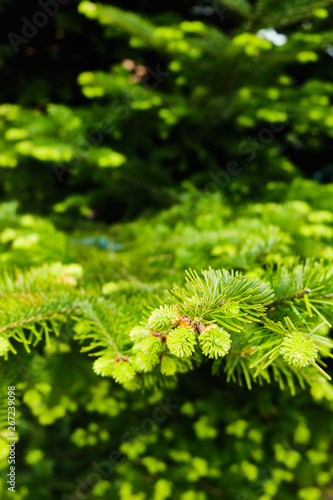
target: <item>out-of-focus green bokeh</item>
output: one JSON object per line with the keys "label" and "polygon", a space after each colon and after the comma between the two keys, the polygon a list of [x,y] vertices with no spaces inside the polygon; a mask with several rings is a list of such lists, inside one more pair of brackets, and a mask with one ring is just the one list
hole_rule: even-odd
{"label": "out-of-focus green bokeh", "polygon": [[70,216],[91,217],[111,222],[134,216],[147,207],[159,208],[175,203],[186,179],[203,191],[223,191],[233,204],[245,199],[260,200],[267,195],[272,182],[289,182],[300,174],[321,182],[331,182],[333,174],[331,161],[333,126],[331,101],[333,92],[331,77],[332,53],[331,7],[329,0],[318,3],[304,0],[291,4],[287,2],[257,1],[251,4],[244,0],[158,3],[140,1],[97,4],[90,2],[43,0],[31,3],[1,0],[5,36],[0,46],[2,84],[0,92],[1,170],[0,190],[3,198],[20,200],[22,209],[35,211],[61,219]]}

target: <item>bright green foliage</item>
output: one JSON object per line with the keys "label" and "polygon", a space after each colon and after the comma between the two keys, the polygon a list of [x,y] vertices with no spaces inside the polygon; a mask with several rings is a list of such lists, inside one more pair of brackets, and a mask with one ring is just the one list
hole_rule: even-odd
{"label": "bright green foliage", "polygon": [[[175,207],[156,217],[154,228],[161,239],[146,246],[145,242],[150,241],[150,226],[145,223],[143,233],[138,232],[140,221],[124,226],[127,239],[135,242],[135,258],[148,253],[168,251],[173,242],[179,241],[171,260],[167,260],[163,266],[157,260],[155,273],[163,278],[163,282],[154,284],[151,264],[138,266],[133,258],[133,246],[118,252],[109,254],[88,247],[83,249],[67,241],[63,257],[69,264],[52,264],[26,271],[5,272],[2,287],[7,314],[2,315],[1,333],[10,345],[11,352],[17,351],[17,341],[28,351],[45,337],[47,349],[53,349],[50,331],[58,332],[70,317],[74,323],[75,339],[83,343],[82,351],[97,357],[93,371],[105,377],[113,377],[128,388],[149,387],[161,383],[174,384],[177,375],[196,369],[208,358],[213,359],[212,369],[214,373],[225,373],[227,380],[246,384],[250,388],[254,384],[276,380],[282,389],[287,385],[293,393],[297,386],[312,385],[316,369],[321,376],[329,377],[330,371],[325,369],[323,358],[329,357],[332,344],[326,333],[332,322],[332,297],[333,277],[331,264],[310,260],[300,266],[298,256],[291,253],[294,243],[289,243],[302,225],[301,218],[307,216],[306,227],[312,230],[298,242],[300,255],[307,255],[314,230],[323,255],[329,256],[331,220],[328,201],[318,188],[318,209],[310,212],[306,202],[299,201],[283,206],[267,202],[260,210],[275,223],[257,248],[252,246],[244,249],[242,229],[248,227],[242,213],[224,216],[235,229],[209,229],[210,209],[214,204],[214,212],[223,214],[226,208],[215,196],[205,198],[177,229],[172,222],[182,207]],[[212,247],[226,245],[221,238],[227,238],[232,252],[236,254],[243,248],[241,271],[209,270],[202,273],[188,272],[185,287],[181,285],[183,272],[179,251],[185,251],[188,259],[193,243],[193,238],[197,238],[196,253],[208,261],[213,259]],[[112,258],[113,282],[122,284],[113,291],[93,282],[97,266],[108,272],[105,262]],[[168,299],[165,291],[169,264],[177,269],[176,282]],[[17,239],[27,230],[18,224],[19,218],[12,211],[12,219]],[[286,245],[284,249],[279,238],[276,248],[272,241],[273,227],[282,232]],[[231,263],[229,250],[215,256],[215,264]],[[258,221],[250,228],[258,240],[267,220],[260,225]],[[44,244],[44,237],[34,247],[37,256]],[[256,204],[247,206],[248,213],[255,213],[260,207]],[[139,280],[146,274],[151,284],[147,285]],[[6,251],[9,257],[17,250],[9,246]],[[82,279],[82,264],[87,275]],[[123,271],[125,265],[125,275],[133,277],[126,281]],[[190,198],[183,205],[187,211]],[[111,276],[105,275],[105,281],[110,282]],[[74,264],[77,255],[81,264]],[[206,232],[201,229],[202,223],[207,227]],[[146,314],[148,303],[151,311]],[[300,188],[306,190],[306,182]],[[322,221],[318,231],[318,220]]]}
{"label": "bright green foliage", "polygon": [[[188,273],[186,288],[175,287],[172,292],[181,321],[180,326],[173,327],[170,322],[166,345],[172,354],[180,358],[193,356],[195,363],[201,363],[200,351],[194,349],[198,341],[204,355],[219,360],[214,369],[221,369],[221,358],[227,357],[223,368],[227,373],[228,380],[244,380],[249,388],[256,381],[269,381],[272,375],[282,388],[286,382],[293,392],[296,383],[311,383],[314,368],[330,380],[329,376],[316,361],[319,353],[322,357],[331,356],[332,341],[324,335],[318,333],[332,318],[333,267],[326,269],[322,264],[308,261],[305,266],[299,266],[291,271],[284,267],[277,272],[268,272],[266,277],[270,284],[258,279],[250,279],[240,274],[210,270],[203,272],[201,277],[195,272]],[[154,317],[157,312],[163,334],[165,330],[164,316],[168,320],[171,308],[167,306],[159,307],[149,317]],[[157,347],[155,352],[158,356],[163,350],[163,344],[157,343],[156,338],[147,343]],[[138,349],[144,354],[141,344],[146,344],[147,338],[137,344],[134,338],[134,352]],[[229,303],[238,307],[225,307]],[[157,364],[155,357],[154,371]],[[171,372],[177,371],[175,366]],[[150,357],[151,352],[146,351]],[[308,370],[302,369],[309,366]]]}
{"label": "bright green foliage", "polygon": [[[76,243],[80,233],[66,237],[66,248],[60,263],[49,261],[51,253],[45,253],[42,228],[34,249],[38,265],[31,268],[31,260],[19,270],[3,269],[1,311],[10,303],[12,319],[29,318],[29,322],[19,326],[8,322],[6,313],[1,315],[5,336],[18,354],[8,351],[0,369],[7,386],[15,383],[20,403],[18,445],[26,447],[26,459],[19,457],[18,468],[25,472],[16,494],[19,500],[25,500],[25,488],[39,500],[76,496],[77,483],[95,471],[100,478],[90,495],[103,500],[137,498],[200,498],[208,500],[218,497],[234,500],[242,491],[251,500],[296,498],[319,490],[332,495],[330,459],[333,389],[326,376],[332,376],[330,326],[332,319],[332,263],[330,259],[331,197],[324,195],[326,188],[298,181],[298,200],[282,205],[268,201],[233,210],[215,195],[201,199],[194,211],[190,210],[195,194],[184,193],[185,202],[154,217],[153,229],[143,220],[111,228],[107,234],[114,240],[119,233],[124,249],[112,252]],[[104,463],[111,451],[119,449],[124,459],[107,478],[89,465]],[[7,471],[6,453],[5,408],[0,408],[2,472]],[[7,230],[15,227],[17,239],[28,230],[19,223],[23,216],[14,215],[7,221]],[[252,216],[252,242],[245,246],[240,227],[247,229],[247,219]],[[10,242],[1,249],[9,262],[16,251]],[[300,352],[307,356],[308,366],[296,366],[289,362],[299,358]],[[208,265],[205,272],[189,271],[184,285],[184,266],[200,268]],[[158,401],[168,401],[179,408],[164,411]],[[303,226],[308,228],[311,235],[298,238],[296,230]],[[105,282],[120,285],[103,293]],[[316,261],[312,252],[327,256],[326,260]],[[62,482],[54,487],[54,469]],[[51,322],[37,313],[54,314]],[[212,249],[222,245],[230,247],[219,253]],[[312,197],[316,197],[316,209],[309,209]],[[3,498],[9,499],[2,476]],[[302,339],[302,343],[290,344],[290,338]],[[35,490],[36,483],[45,485],[44,490]],[[152,317],[159,322],[153,327],[149,324]],[[211,216],[212,210],[219,219],[217,223]],[[180,356],[185,345],[187,357]],[[254,221],[257,212],[264,218]],[[29,304],[18,298],[21,293]],[[188,215],[179,220],[179,212]],[[265,225],[275,229],[265,232]],[[309,341],[316,349],[309,351]],[[283,351],[287,343],[289,356]],[[208,268],[211,260],[215,270]],[[77,458],[68,460],[69,453]]]}
{"label": "bright green foliage", "polygon": [[174,325],[179,324],[179,315],[173,307],[169,306],[160,307],[160,308],[155,310],[150,316],[148,320],[148,323],[151,329],[161,332],[165,331],[169,329]]}
{"label": "bright green foliage", "polygon": [[112,374],[116,381],[120,383],[125,383],[130,381],[134,378],[135,374],[135,372],[132,366],[128,363],[124,361],[120,361],[115,363],[114,364]]}
{"label": "bright green foliage", "polygon": [[155,337],[150,337],[142,340],[137,346],[138,350],[142,352],[145,355],[152,356],[150,355],[157,354],[161,349],[161,340]]}
{"label": "bright green foliage", "polygon": [[296,367],[296,368],[303,367],[307,366],[314,363],[318,355],[318,351],[313,341],[310,337],[302,335],[302,333],[295,331],[294,333],[289,335],[283,342],[280,351],[283,355],[284,359],[287,363]]}
{"label": "bright green foliage", "polygon": [[178,357],[189,357],[194,351],[195,346],[196,342],[195,336],[193,330],[189,327],[183,326],[179,326],[168,334],[167,342],[167,346],[172,354]]}
{"label": "bright green foliage", "polygon": [[[7,202],[0,205],[0,420],[0,497],[7,500],[14,497],[7,489],[7,386],[17,386],[17,500],[151,500],[261,500],[332,499],[333,399],[332,373],[333,269],[333,185],[319,182],[333,179],[330,160],[333,129],[331,68],[332,46],[332,1],[223,0],[192,3],[168,1],[167,11],[159,2],[133,2],[133,13],[122,6],[75,0],[62,9],[17,55],[0,41],[0,65],[4,71],[0,112],[0,193]],[[23,62],[32,70],[11,81],[7,73]],[[0,0],[1,7],[19,17],[18,0]],[[57,63],[68,53],[70,68],[64,73]],[[302,180],[300,171],[315,179]]]}
{"label": "bright green foliage", "polygon": [[[34,193],[34,206],[62,219],[64,214],[71,216],[110,218],[111,207],[132,215],[145,206],[171,204],[179,195],[180,190],[174,179],[191,179],[205,194],[222,189],[234,203],[249,196],[261,199],[268,181],[292,181],[300,171],[331,179],[332,169],[325,159],[330,153],[329,145],[333,131],[331,98],[333,91],[329,69],[333,37],[330,19],[332,12],[332,1],[298,0],[292,3],[257,0],[251,3],[245,0],[209,1],[200,6],[187,2],[170,4],[167,11],[150,9],[146,16],[140,5],[132,5],[138,12],[131,12],[116,6],[84,0],[73,6],[70,14],[63,13],[55,20],[57,29],[74,37],[78,47],[85,32],[90,54],[82,54],[86,64],[73,65],[69,95],[54,103],[46,101],[39,83],[35,83],[36,92],[27,100],[24,95],[13,104],[11,92],[0,107],[2,189],[7,197],[27,201],[27,193]],[[58,94],[59,86],[55,81],[49,95]],[[95,53],[101,56],[101,69],[96,68]],[[89,38],[86,22],[95,33]],[[77,87],[76,80],[83,96],[77,99]],[[8,60],[10,47],[6,47],[4,60]]]}
{"label": "bright green foliage", "polygon": [[169,355],[164,355],[161,359],[161,372],[163,375],[170,376],[174,375],[177,371],[177,364],[175,360]]}
{"label": "bright green foliage", "polygon": [[[56,229],[50,221],[29,215],[20,215],[17,213],[18,207],[18,202],[10,202],[0,205],[0,243],[1,255],[0,266],[6,265],[23,267],[40,265],[47,262],[52,263],[61,261],[64,265],[70,263],[68,259],[68,239],[66,235]],[[82,276],[82,269],[75,267],[70,271],[74,278]]]}
{"label": "bright green foliage", "polygon": [[0,338],[0,356],[4,356],[10,349],[10,344],[7,339],[2,336]]}
{"label": "bright green foliage", "polygon": [[130,332],[130,337],[133,342],[136,341],[140,341],[147,338],[150,334],[150,330],[144,327],[138,326],[139,327],[134,327]]}
{"label": "bright green foliage", "polygon": [[240,311],[239,305],[237,303],[233,302],[225,302],[227,303],[223,304],[222,311],[223,309],[223,315],[229,317],[234,317],[238,315]]}
{"label": "bright green foliage", "polygon": [[51,349],[50,333],[59,335],[61,325],[65,323],[70,315],[78,308],[77,294],[71,290],[76,283],[71,271],[77,272],[77,266],[71,267],[58,263],[48,266],[36,267],[24,273],[18,270],[11,270],[11,272],[3,272],[0,278],[0,306],[2,310],[0,322],[0,334],[7,337],[3,342],[3,353],[7,358],[7,350],[16,354],[15,344],[21,343],[27,352],[31,352],[31,346],[36,346],[43,337],[47,347]]}
{"label": "bright green foliage", "polygon": [[132,361],[135,369],[139,372],[149,372],[158,364],[159,360],[159,359],[156,354],[157,353],[153,353],[148,355],[141,352],[140,351],[140,346],[133,351],[137,351]]}
{"label": "bright green foliage", "polygon": [[93,368],[95,372],[99,375],[103,376],[111,376],[113,372],[113,370],[115,363],[113,359],[109,359],[106,357],[99,357],[94,363]]}
{"label": "bright green foliage", "polygon": [[200,335],[199,340],[203,353],[210,358],[215,358],[222,357],[227,354],[229,350],[231,345],[230,334],[215,325],[209,325]]}

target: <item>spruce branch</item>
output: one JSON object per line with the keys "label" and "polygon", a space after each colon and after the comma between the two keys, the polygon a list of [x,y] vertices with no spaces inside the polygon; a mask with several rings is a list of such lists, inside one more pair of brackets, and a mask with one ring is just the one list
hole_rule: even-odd
{"label": "spruce branch", "polygon": [[220,2],[236,12],[240,15],[246,18],[249,18],[251,13],[251,7],[250,3],[246,0],[219,0]]}
{"label": "spruce branch", "polygon": [[21,343],[27,352],[31,352],[31,346],[35,346],[44,338],[47,346],[50,346],[50,334],[59,335],[61,326],[70,318],[79,305],[78,295],[74,288],[76,282],[70,273],[70,266],[63,266],[59,264],[30,269],[24,272],[15,269],[10,272],[3,272],[0,276],[0,337],[10,344],[4,355],[6,359],[9,352],[16,354],[15,342]]}
{"label": "spruce branch", "polygon": [[130,338],[133,343],[126,353],[126,362],[137,373],[159,377],[159,373],[167,377],[186,371],[207,358],[213,359],[213,372],[218,373],[223,365],[228,381],[245,382],[249,389],[253,383],[266,383],[273,379],[283,388],[287,385],[294,394],[296,385],[303,387],[310,384],[315,371],[330,380],[329,376],[322,368],[322,358],[330,356],[333,343],[327,336],[319,333],[332,314],[332,303],[331,294],[333,289],[332,270],[325,268],[324,263],[308,262],[293,269],[282,268],[274,273],[269,269],[265,280],[253,279],[236,272],[210,269],[199,274],[191,270],[186,273],[186,287],[175,286],[171,291],[170,298],[172,304],[161,305],[150,314],[149,319],[131,330]]}

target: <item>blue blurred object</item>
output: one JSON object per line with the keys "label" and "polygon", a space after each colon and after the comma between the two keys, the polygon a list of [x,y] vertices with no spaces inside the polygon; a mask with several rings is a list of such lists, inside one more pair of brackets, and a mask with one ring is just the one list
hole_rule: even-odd
{"label": "blue blurred object", "polygon": [[102,237],[93,237],[77,239],[72,239],[71,242],[72,243],[77,245],[96,246],[99,248],[104,249],[108,251],[119,251],[123,249],[124,245],[120,243],[116,243],[111,241],[105,236],[100,236]]}
{"label": "blue blurred object", "polygon": [[331,164],[319,170],[314,173],[313,178],[319,182],[323,182],[325,177],[327,176],[327,178],[326,182],[328,181],[333,182],[333,164]]}

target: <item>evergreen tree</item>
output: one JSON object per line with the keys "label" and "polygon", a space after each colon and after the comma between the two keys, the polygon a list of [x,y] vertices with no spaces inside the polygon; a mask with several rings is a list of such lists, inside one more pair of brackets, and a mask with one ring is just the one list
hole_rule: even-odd
{"label": "evergreen tree", "polygon": [[[102,58],[100,71],[96,71],[96,62],[88,57],[84,72],[78,68],[75,76],[82,93],[80,100],[61,98],[39,100],[39,92],[26,106],[22,98],[5,100],[0,108],[2,137],[0,162],[3,174],[2,189],[8,197],[27,201],[26,192],[35,192],[35,209],[87,216],[97,216],[114,221],[114,211],[132,215],[148,203],[161,206],[172,203],[179,192],[179,180],[190,178],[201,190],[223,189],[235,200],[250,196],[260,197],[267,182],[293,179],[302,169],[321,180],[331,180],[332,170],[325,158],[331,154],[332,119],[330,102],[333,90],[329,74],[332,33],[330,22],[331,1],[319,2],[300,0],[295,3],[258,1],[251,4],[245,0],[184,6],[179,13],[151,12],[148,17],[110,5],[82,1],[76,14],[64,12],[55,17],[56,29],[64,35],[71,32],[69,25],[88,26],[93,30],[92,50],[109,54],[108,63]],[[73,81],[71,92],[80,95]],[[96,35],[101,42],[97,48]],[[105,210],[110,204],[114,210]]]}
{"label": "evergreen tree", "polygon": [[[333,496],[332,439],[333,434],[332,401],[333,202],[330,164],[332,127],[330,63],[332,54],[331,1],[218,0],[197,4],[190,2],[116,2],[99,4],[84,0],[59,6],[59,12],[15,53],[15,36],[0,43],[0,64],[4,71],[0,110],[0,191],[7,203],[0,203],[0,453],[0,497],[9,500],[14,494],[8,490],[8,388],[16,387],[16,500],[98,500],[214,500],[328,500]],[[19,13],[30,21],[41,7],[19,1],[0,0],[8,32],[22,33]],[[316,179],[302,180],[300,171]],[[17,78],[22,62],[27,70]],[[151,206],[167,207],[157,213]],[[101,221],[117,221],[111,227]]]}
{"label": "evergreen tree", "polygon": [[[330,451],[332,430],[332,377],[330,326],[332,322],[332,214],[330,188],[299,180],[284,191],[285,205],[270,201],[231,209],[216,194],[198,198],[196,190],[184,194],[183,202],[151,218],[149,225],[145,218],[106,230],[108,237],[101,236],[101,229],[93,225],[70,236],[57,231],[50,222],[28,215],[18,215],[14,202],[0,206],[0,246],[1,373],[4,384],[1,402],[1,483],[3,499],[10,498],[6,488],[7,454],[6,387],[16,384],[18,448],[25,452],[17,458],[17,497],[21,500],[34,494],[37,500],[78,498],[83,487],[92,498],[144,499],[210,499],[221,496],[232,499],[241,494],[251,499],[321,498],[331,494]],[[184,287],[184,267],[196,266],[199,272],[189,271]],[[119,460],[116,466],[108,459],[117,449]],[[244,227],[250,232],[244,245]],[[282,185],[275,189],[280,198]],[[275,462],[269,471],[265,464]],[[200,273],[200,264],[208,269]],[[89,485],[93,473],[96,479]]]}

